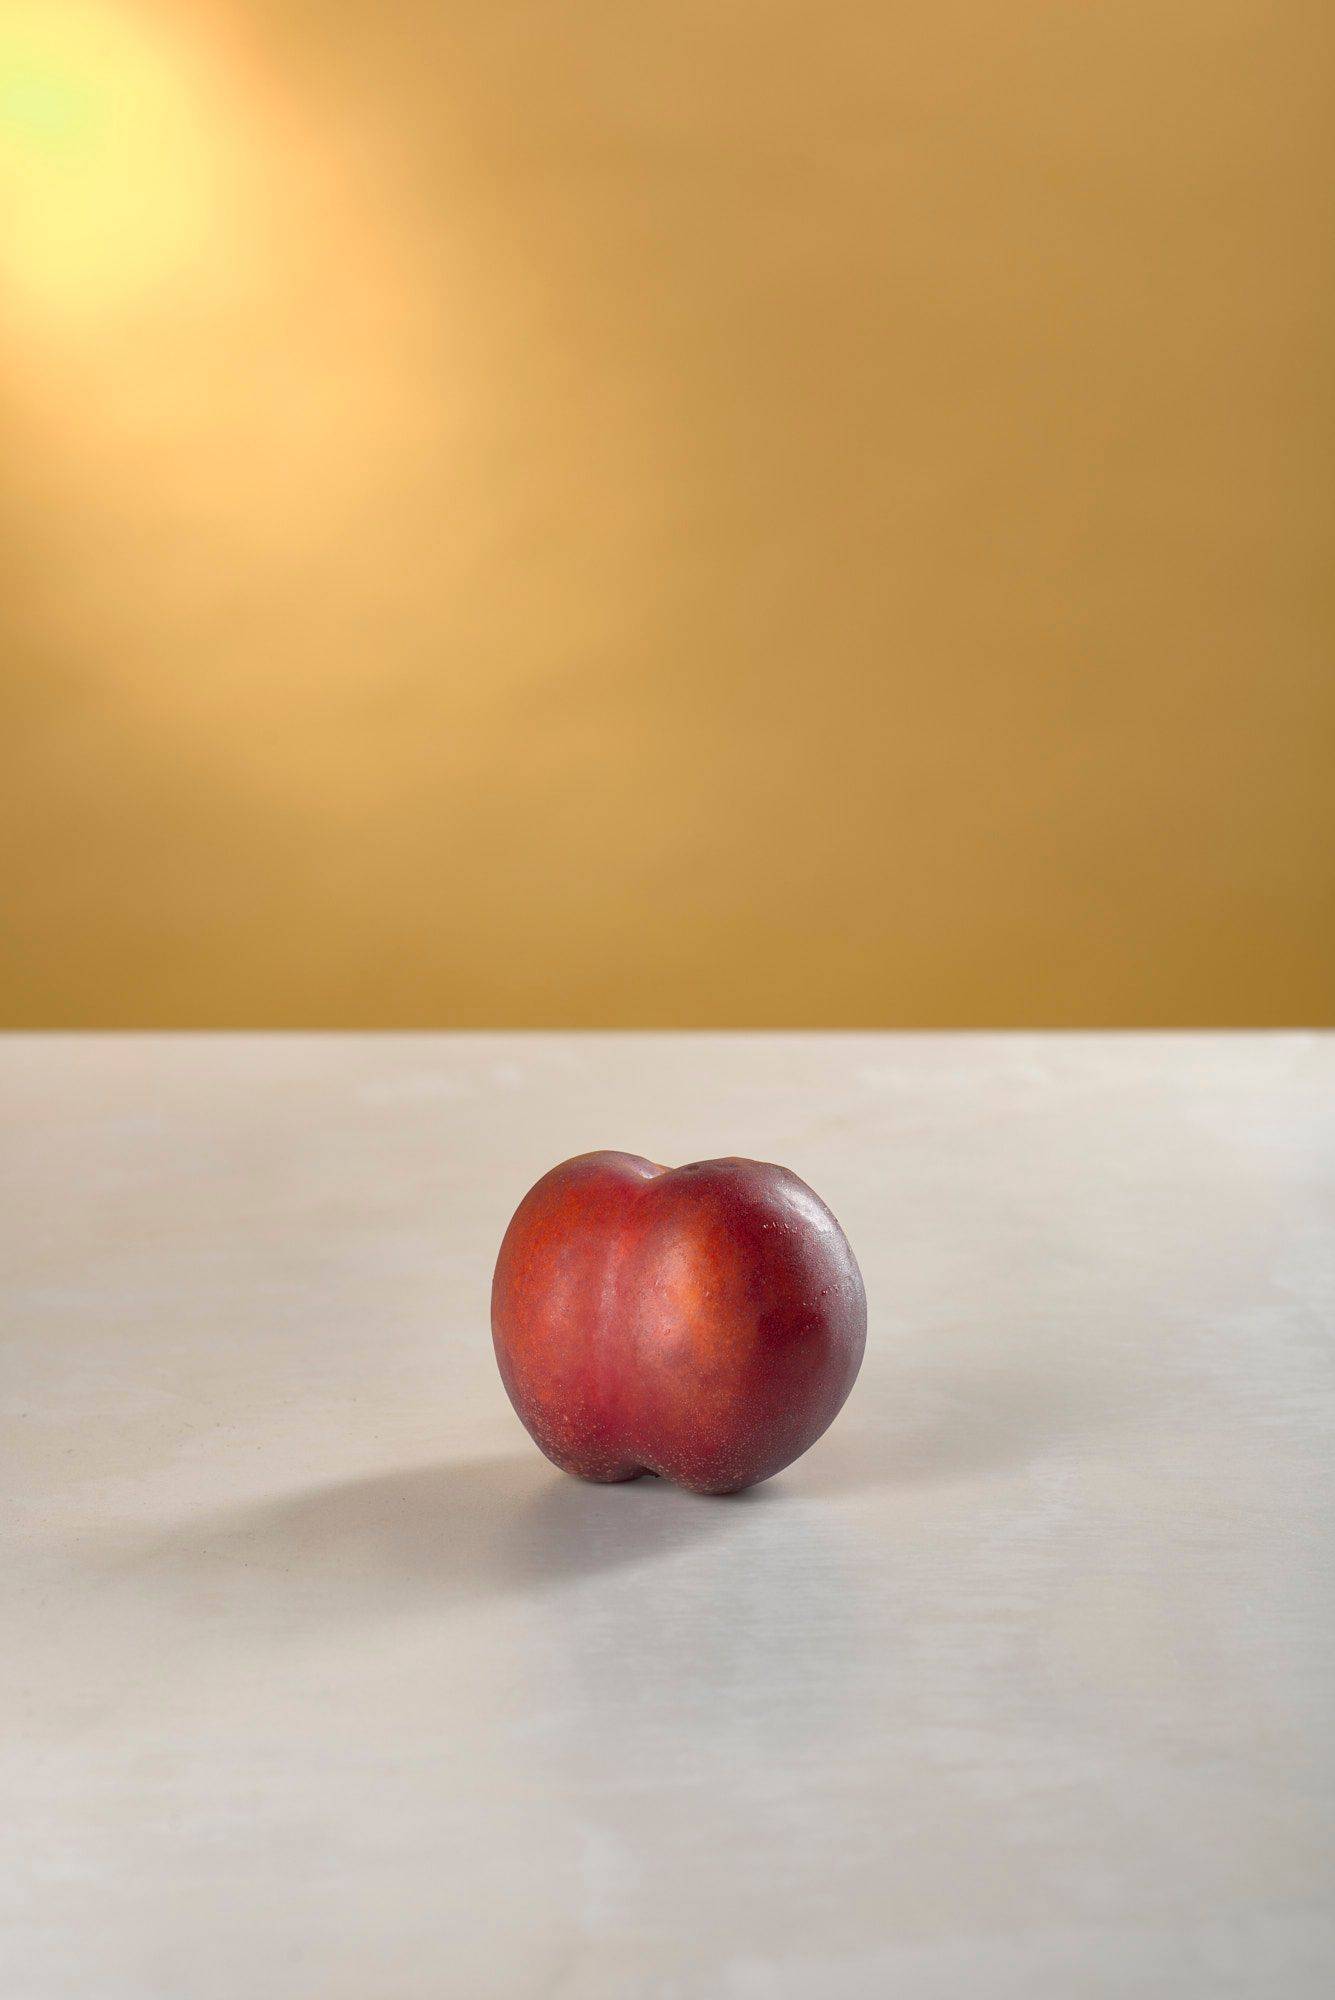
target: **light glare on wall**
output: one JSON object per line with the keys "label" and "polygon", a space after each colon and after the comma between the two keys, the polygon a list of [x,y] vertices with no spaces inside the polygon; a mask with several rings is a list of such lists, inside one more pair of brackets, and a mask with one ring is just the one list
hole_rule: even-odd
{"label": "light glare on wall", "polygon": [[83,0],[23,0],[0,6],[0,268],[10,309],[64,321],[134,306],[199,269],[207,259],[220,196],[217,118],[198,66],[164,23],[140,10]]}

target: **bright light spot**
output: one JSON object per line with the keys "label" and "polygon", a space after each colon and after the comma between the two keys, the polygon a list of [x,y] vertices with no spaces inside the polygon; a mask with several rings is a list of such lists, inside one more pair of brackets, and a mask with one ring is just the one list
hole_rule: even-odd
{"label": "bright light spot", "polygon": [[70,79],[17,66],[0,78],[0,129],[16,141],[31,140],[35,145],[62,150],[88,141],[93,135],[100,109],[94,92]]}
{"label": "bright light spot", "polygon": [[206,265],[221,194],[217,117],[198,72],[161,22],[139,9],[102,0],[0,0],[0,274],[9,305],[64,319],[130,306],[175,287],[182,277]]}

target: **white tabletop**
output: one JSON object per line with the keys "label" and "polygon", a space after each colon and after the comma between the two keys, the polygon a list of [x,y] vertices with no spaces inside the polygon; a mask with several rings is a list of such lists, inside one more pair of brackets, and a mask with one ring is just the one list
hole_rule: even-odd
{"label": "white tabletop", "polygon": [[[34,1037],[3,1045],[3,1553],[0,1557],[0,1992],[10,2000],[1065,2000],[1327,1995],[1335,1978],[1335,1685],[1331,1526],[1335,1295],[1335,1041],[1309,1036]],[[656,1483],[587,1488],[550,1469],[518,1427],[494,1371],[487,1321],[491,1261],[513,1204],[555,1160],[599,1146],[675,1161],[740,1152],[787,1163],[833,1205],[860,1256],[871,1304],[867,1364],[843,1417],[802,1463],[748,1496],[702,1501]]]}

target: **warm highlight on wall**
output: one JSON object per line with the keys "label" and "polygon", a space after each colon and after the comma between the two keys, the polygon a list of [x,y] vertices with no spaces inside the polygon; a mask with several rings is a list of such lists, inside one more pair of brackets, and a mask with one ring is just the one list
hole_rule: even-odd
{"label": "warm highlight on wall", "polygon": [[826,6],[803,0],[363,0],[195,6],[145,0],[0,0],[0,876],[6,1025],[1219,1024],[1335,1020],[1335,614],[1328,580],[1335,477],[1330,17],[1299,0]]}

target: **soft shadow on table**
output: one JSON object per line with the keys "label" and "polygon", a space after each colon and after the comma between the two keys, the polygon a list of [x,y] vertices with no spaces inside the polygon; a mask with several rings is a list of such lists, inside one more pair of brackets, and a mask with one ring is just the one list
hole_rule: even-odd
{"label": "soft shadow on table", "polygon": [[145,1589],[225,1595],[240,1608],[262,1609],[267,1599],[276,1607],[381,1611],[399,1603],[480,1601],[558,1589],[616,1570],[658,1562],[726,1529],[753,1500],[709,1501],[648,1478],[615,1486],[596,1486],[568,1478],[531,1450],[502,1457],[449,1461],[330,1484],[198,1518],[141,1543],[115,1563],[117,1574]]}
{"label": "soft shadow on table", "polygon": [[762,1486],[724,1499],[699,1498],[652,1477],[605,1488],[565,1477],[530,1449],[505,1456],[449,1461],[327,1484],[192,1519],[120,1553],[112,1568],[150,1596],[163,1591],[267,1621],[519,1597],[577,1586],[583,1581],[671,1559],[703,1542],[739,1532],[754,1508],[836,1499],[866,1491],[1003,1482],[1029,1464],[1081,1443],[1116,1421],[1122,1401],[1107,1379],[1075,1371],[1019,1371],[991,1367],[915,1379],[885,1419],[852,1405],[806,1458]]}

